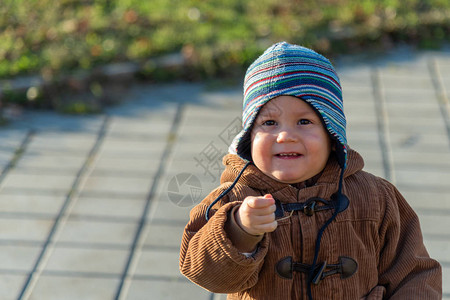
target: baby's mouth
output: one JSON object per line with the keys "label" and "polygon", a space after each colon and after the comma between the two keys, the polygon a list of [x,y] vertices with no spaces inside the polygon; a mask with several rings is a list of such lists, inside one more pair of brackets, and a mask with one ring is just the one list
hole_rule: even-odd
{"label": "baby's mouth", "polygon": [[301,154],[293,152],[288,152],[284,153],[281,153],[275,154],[275,157],[283,159],[293,159],[297,158],[301,156]]}

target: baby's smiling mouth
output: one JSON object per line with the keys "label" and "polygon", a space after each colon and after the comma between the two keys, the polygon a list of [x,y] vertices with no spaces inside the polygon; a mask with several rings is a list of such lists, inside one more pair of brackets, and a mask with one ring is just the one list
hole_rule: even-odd
{"label": "baby's smiling mouth", "polygon": [[283,159],[293,159],[297,158],[301,156],[301,154],[294,152],[285,152],[281,153],[275,154],[275,157]]}

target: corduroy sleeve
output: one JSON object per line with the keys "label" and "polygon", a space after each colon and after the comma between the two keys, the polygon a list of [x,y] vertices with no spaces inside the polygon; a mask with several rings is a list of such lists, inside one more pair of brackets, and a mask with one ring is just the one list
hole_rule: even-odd
{"label": "corduroy sleeve", "polygon": [[268,247],[268,241],[266,235],[262,240],[259,245],[258,251],[251,257],[247,257],[238,250],[227,236],[224,226],[233,207],[240,204],[240,202],[233,202],[227,203],[217,209],[213,216],[206,223],[205,214],[208,203],[214,198],[216,193],[212,193],[201,203],[192,209],[189,222],[185,228],[182,239],[180,254],[180,269],[181,273],[193,282],[202,287],[210,291],[217,293],[234,293],[242,291],[252,287],[257,283],[259,272],[263,264]]}
{"label": "corduroy sleeve", "polygon": [[442,272],[440,264],[435,260],[430,258],[424,245],[419,220],[416,214],[396,188],[386,181],[382,188],[385,192],[385,204],[384,217],[381,224],[380,231],[380,241],[381,249],[379,261],[379,284],[386,288],[386,299],[441,299],[442,295]]}

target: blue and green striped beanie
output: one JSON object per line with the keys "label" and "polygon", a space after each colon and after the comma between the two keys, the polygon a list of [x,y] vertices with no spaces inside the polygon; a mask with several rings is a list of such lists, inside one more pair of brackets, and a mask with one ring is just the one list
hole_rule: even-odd
{"label": "blue and green striped beanie", "polygon": [[246,73],[244,81],[243,122],[243,129],[235,138],[229,150],[232,153],[236,153],[243,158],[248,159],[248,154],[243,152],[247,147],[242,146],[251,129],[253,123],[261,107],[273,98],[283,95],[298,97],[311,105],[319,114],[322,118],[326,128],[332,138],[336,143],[336,152],[340,166],[345,170],[347,157],[346,120],[343,109],[342,91],[339,79],[333,66],[328,59],[312,50],[301,46],[281,42],[271,46],[257,59],[251,64]]}

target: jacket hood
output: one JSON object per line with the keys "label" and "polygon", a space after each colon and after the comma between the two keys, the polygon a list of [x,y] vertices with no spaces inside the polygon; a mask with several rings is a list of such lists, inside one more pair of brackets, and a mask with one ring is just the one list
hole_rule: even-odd
{"label": "jacket hood", "polygon": [[[259,190],[265,190],[270,193],[282,189],[291,184],[280,182],[268,176],[261,171],[254,165],[250,165],[244,172],[239,181],[240,183]],[[225,165],[225,169],[221,177],[221,184],[234,181],[247,162],[235,154],[229,154],[223,157],[223,164]],[[341,169],[334,155],[331,155],[323,171],[318,179],[317,178],[316,184],[338,184]],[[363,158],[355,151],[349,148],[348,157],[348,163],[344,173],[344,179],[363,169],[364,165]]]}

